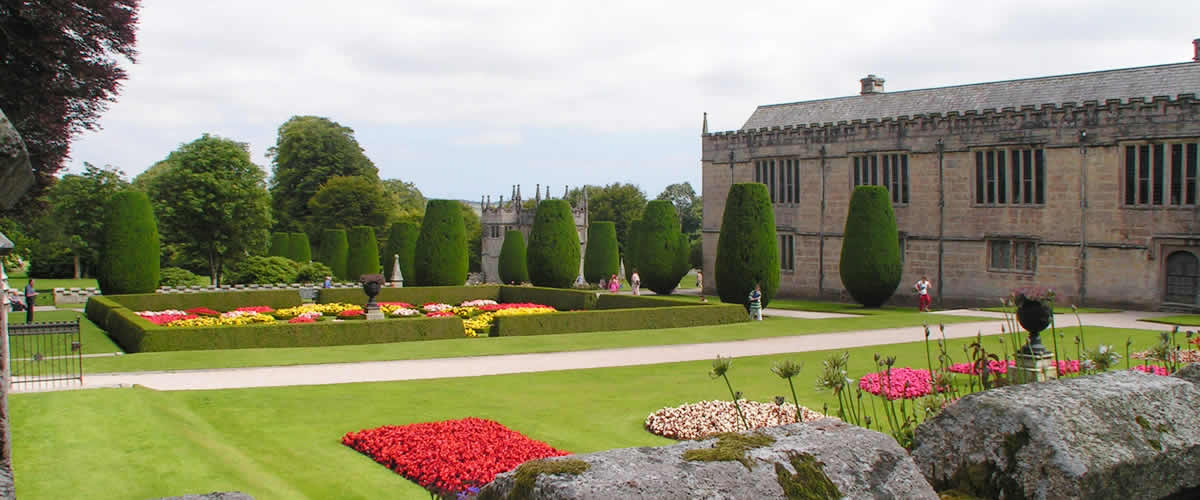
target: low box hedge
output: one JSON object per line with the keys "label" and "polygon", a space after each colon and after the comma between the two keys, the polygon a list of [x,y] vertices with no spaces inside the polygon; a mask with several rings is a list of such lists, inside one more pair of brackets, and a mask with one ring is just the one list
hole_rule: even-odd
{"label": "low box hedge", "polygon": [[107,296],[97,295],[89,297],[84,309],[85,316],[92,322],[102,328],[106,329],[106,318],[109,310],[123,306]]}
{"label": "low box hedge", "polygon": [[655,296],[639,296],[616,294],[601,294],[598,298],[596,306],[597,309],[617,309],[640,308],[663,307],[692,306],[701,305],[696,299]]}
{"label": "low box hedge", "polygon": [[590,310],[596,308],[598,292],[589,290],[576,290],[541,287],[511,286],[500,286],[498,301],[504,303],[533,303],[551,306],[560,311],[567,311]]}
{"label": "low box hedge", "polygon": [[162,293],[111,295],[105,297],[133,311],[157,311],[170,309],[183,310],[199,307],[205,307],[220,311],[226,311],[248,306],[267,306],[278,309],[299,305],[301,301],[298,288],[285,290],[228,290],[224,291],[168,294]]}
{"label": "low box hedge", "polygon": [[560,312],[548,314],[496,317],[490,336],[520,336],[583,332],[670,328],[736,323],[749,320],[742,306],[725,304],[669,307],[617,309]]}
{"label": "low box hedge", "polygon": [[[384,287],[376,297],[376,302],[407,302],[412,304],[419,305],[430,302],[437,302],[457,305],[468,300],[485,299],[498,300],[500,285],[482,285],[476,286],[404,287],[400,288]],[[361,288],[342,288],[338,289],[321,289],[318,300],[321,303],[332,303],[337,302],[355,304],[366,304],[367,297]]]}
{"label": "low box hedge", "polygon": [[456,317],[390,319],[373,321],[361,320],[334,321],[330,320],[311,323],[292,323],[256,324],[234,327],[165,327],[153,325],[123,308],[110,311],[111,335],[127,353],[197,350],[291,347],[309,347],[402,342],[407,341],[464,338],[463,322]]}

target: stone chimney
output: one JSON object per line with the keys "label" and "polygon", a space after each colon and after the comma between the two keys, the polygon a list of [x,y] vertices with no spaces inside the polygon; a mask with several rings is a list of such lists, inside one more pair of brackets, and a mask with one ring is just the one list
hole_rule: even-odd
{"label": "stone chimney", "polygon": [[1200,62],[1200,38],[1198,38],[1193,40],[1194,54],[1193,61]]}
{"label": "stone chimney", "polygon": [[884,79],[870,73],[867,77],[860,80],[861,86],[861,95],[875,94],[884,92]]}

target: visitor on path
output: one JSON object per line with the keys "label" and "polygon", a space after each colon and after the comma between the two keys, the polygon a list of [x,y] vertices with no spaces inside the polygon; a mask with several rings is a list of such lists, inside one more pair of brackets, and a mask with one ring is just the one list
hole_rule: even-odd
{"label": "visitor on path", "polygon": [[34,280],[30,278],[24,290],[25,295],[26,317],[26,323],[32,323],[34,320],[34,308],[35,300],[34,298],[37,294],[34,288]]}
{"label": "visitor on path", "polygon": [[630,284],[634,295],[640,295],[640,284],[641,282],[640,277],[636,268],[634,268],[633,272],[630,278]]}
{"label": "visitor on path", "polygon": [[616,274],[613,274],[608,282],[608,288],[611,293],[617,293],[619,286],[619,280]]}
{"label": "visitor on path", "polygon": [[761,300],[762,296],[760,283],[756,283],[754,289],[750,292],[748,300],[749,300],[749,310],[751,319],[761,321],[762,319],[762,305]]}
{"label": "visitor on path", "polygon": [[931,298],[929,291],[931,285],[926,276],[923,275],[919,281],[914,285],[913,290],[918,293],[919,309],[920,312],[929,312],[929,307],[931,302]]}
{"label": "visitor on path", "polygon": [[701,270],[697,270],[696,277],[696,284],[698,289],[703,290],[703,271]]}
{"label": "visitor on path", "polygon": [[332,288],[332,283],[331,276],[327,275],[324,280],[323,283],[323,288]]}
{"label": "visitor on path", "polygon": [[14,312],[18,312],[23,311],[25,307],[24,303],[15,289],[9,289],[10,310]]}

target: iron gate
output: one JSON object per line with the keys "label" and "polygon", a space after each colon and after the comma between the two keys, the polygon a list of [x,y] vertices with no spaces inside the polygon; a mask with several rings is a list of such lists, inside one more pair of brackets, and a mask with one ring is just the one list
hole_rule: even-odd
{"label": "iron gate", "polygon": [[12,391],[16,392],[82,386],[82,352],[80,338],[80,324],[77,320],[68,322],[47,322],[9,325],[9,347]]}

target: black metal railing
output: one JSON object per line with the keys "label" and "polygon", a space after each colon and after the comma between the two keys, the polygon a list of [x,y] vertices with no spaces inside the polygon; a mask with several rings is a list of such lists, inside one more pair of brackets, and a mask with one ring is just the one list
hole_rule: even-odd
{"label": "black metal railing", "polygon": [[9,325],[9,348],[12,391],[17,392],[76,387],[82,387],[82,351],[80,337],[80,324],[78,319],[73,321],[57,322],[46,322]]}

